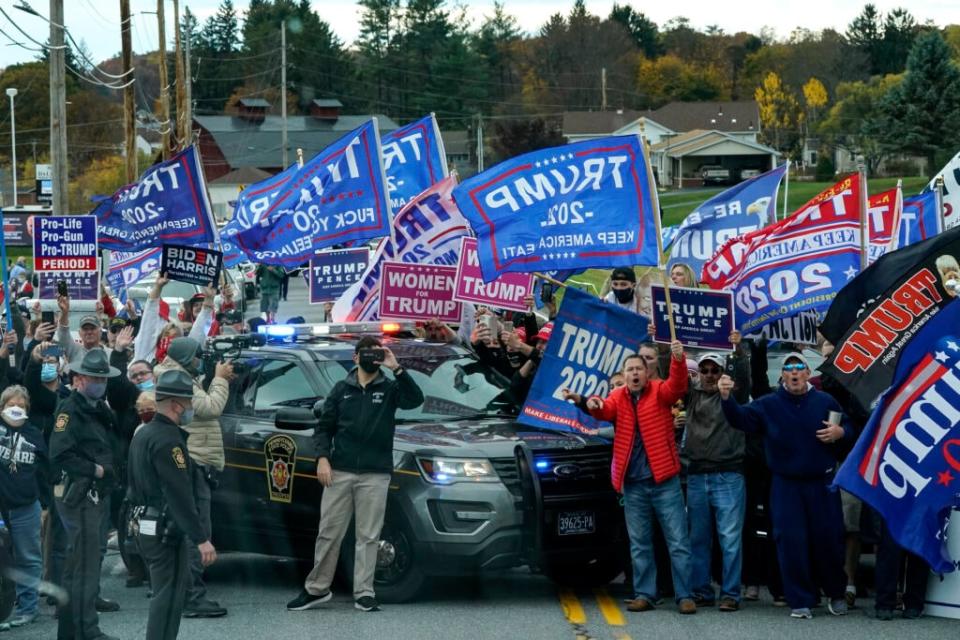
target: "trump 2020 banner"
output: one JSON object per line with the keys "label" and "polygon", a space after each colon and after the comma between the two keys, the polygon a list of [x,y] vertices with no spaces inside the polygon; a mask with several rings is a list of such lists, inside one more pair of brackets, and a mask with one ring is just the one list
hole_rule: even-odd
{"label": "trump 2020 banner", "polygon": [[900,546],[922,557],[937,574],[956,570],[945,546],[946,530],[952,507],[960,507],[960,356],[960,302],[953,301],[932,319],[909,343],[909,350],[897,364],[892,384],[882,397],[854,448],[838,471],[835,483],[869,504],[881,514],[894,538]]}
{"label": "trump 2020 banner", "polygon": [[596,297],[573,288],[566,288],[564,299],[526,401],[518,418],[521,423],[544,428],[577,433],[594,434],[607,423],[597,420],[563,399],[563,389],[569,389],[584,396],[593,395],[606,396],[609,392],[609,378],[615,373],[622,370],[623,360],[636,352],[640,337],[647,334],[648,320],[644,317],[603,301]]}
{"label": "trump 2020 banner", "polygon": [[255,262],[292,268],[306,262],[317,250],[354,240],[364,240],[388,235],[390,227],[390,209],[387,197],[386,181],[381,163],[379,134],[375,119],[371,120],[341,138],[299,168],[295,175],[277,189],[255,223],[233,235],[233,242]]}
{"label": "trump 2020 banner", "polygon": [[[676,338],[688,346],[713,349],[734,350],[729,338],[735,327],[732,293],[728,291],[715,291],[704,289],[675,287],[671,286],[670,291]],[[672,342],[669,329],[669,317],[671,313],[666,301],[665,291],[662,286],[652,285],[651,290],[655,331],[654,337],[655,341],[668,344]]]}
{"label": "trump 2020 banner", "polygon": [[386,261],[454,266],[458,263],[461,238],[468,234],[469,228],[451,196],[456,183],[454,176],[449,176],[419,195],[406,205],[393,219],[393,235],[380,241],[368,266],[360,280],[349,288],[336,302],[331,313],[334,322],[378,320],[383,265]]}
{"label": "trump 2020 banner", "polygon": [[448,175],[448,171],[445,153],[439,127],[433,114],[383,135],[381,145],[383,164],[387,179],[389,197],[393,211],[398,212],[411,200],[419,194]]}
{"label": "trump 2020 banner", "polygon": [[704,265],[701,280],[713,289],[728,289],[734,292],[738,329],[745,334],[755,333],[765,325],[804,311],[825,312],[837,292],[859,273],[861,254],[859,224],[860,216],[860,181],[856,174],[845,178],[817,196],[792,215],[775,224],[729,241]]}
{"label": "trump 2020 banner", "polygon": [[110,264],[106,278],[108,283],[113,291],[118,294],[123,290],[133,285],[145,277],[159,270],[162,247],[136,252],[128,252],[110,251]]}
{"label": "trump 2020 banner", "polygon": [[777,220],[775,216],[779,187],[788,167],[784,165],[740,183],[706,201],[686,217],[669,242],[664,243],[664,250],[670,252],[669,267],[679,262],[689,265],[696,274],[700,273],[704,262],[712,256],[727,240],[764,227]]}
{"label": "trump 2020 banner", "polygon": [[483,277],[488,282],[506,272],[530,272],[577,268],[646,265],[659,265],[658,244],[659,222],[655,215],[656,188],[649,181],[642,143],[637,136],[620,136],[582,142],[527,153],[505,161],[461,184],[454,192],[454,198],[476,234]]}
{"label": "trump 2020 banner", "polygon": [[928,191],[908,198],[904,198],[899,233],[898,247],[904,247],[925,240],[943,231],[943,219],[941,215],[938,197],[936,191]]}
{"label": "trump 2020 banner", "polygon": [[869,230],[868,264],[872,264],[877,259],[886,253],[898,249],[903,203],[902,190],[898,187],[893,189],[872,195],[868,198],[867,213],[867,222]]}
{"label": "trump 2020 banner", "polygon": [[111,197],[100,198],[93,212],[97,217],[100,248],[124,251],[136,251],[154,247],[165,242],[195,246],[216,241],[217,235],[209,201],[203,172],[198,153],[193,145],[166,161],[150,167],[136,183],[121,188]]}
{"label": "trump 2020 banner", "polygon": [[299,170],[298,164],[294,164],[283,171],[262,181],[250,185],[240,192],[235,204],[232,218],[220,231],[222,251],[224,255],[224,264],[229,267],[234,266],[240,262],[248,259],[246,255],[236,244],[235,237],[239,232],[249,229],[258,223],[269,207],[292,177],[296,175]]}

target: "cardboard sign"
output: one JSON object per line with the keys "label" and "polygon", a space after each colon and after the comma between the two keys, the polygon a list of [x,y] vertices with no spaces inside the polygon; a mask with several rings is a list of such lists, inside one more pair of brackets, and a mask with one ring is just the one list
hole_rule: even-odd
{"label": "cardboard sign", "polygon": [[161,263],[161,270],[169,279],[205,286],[218,286],[222,262],[222,253],[218,251],[199,248],[164,244]]}
{"label": "cardboard sign", "polygon": [[35,216],[34,221],[34,255],[35,271],[96,271],[98,254],[97,235],[97,222],[95,216],[72,216]]}
{"label": "cardboard sign", "polygon": [[528,311],[523,299],[532,292],[534,278],[533,274],[507,273],[488,283],[484,283],[478,256],[476,238],[463,237],[462,241],[456,277],[455,299],[462,302],[476,303],[509,310]]}
{"label": "cardboard sign", "polygon": [[62,280],[66,282],[71,301],[99,301],[99,273],[95,271],[85,272],[38,272],[38,299],[43,300],[57,300],[58,281]]}
{"label": "cardboard sign", "polygon": [[[732,292],[692,288],[671,287],[670,291],[676,335],[677,339],[687,346],[730,350],[734,347],[729,341],[729,336],[735,328]],[[654,341],[670,344],[669,316],[663,287],[655,285],[651,287],[653,303],[653,317],[655,329]]]}
{"label": "cardboard sign", "polygon": [[385,262],[383,266],[381,288],[379,315],[381,319],[432,320],[437,319],[446,322],[459,323],[461,315],[461,304],[454,299],[455,281],[457,268],[453,266]]}
{"label": "cardboard sign", "polygon": [[369,250],[364,248],[325,251],[311,258],[307,276],[310,289],[310,303],[313,304],[336,301],[343,293],[362,277],[369,263]]}

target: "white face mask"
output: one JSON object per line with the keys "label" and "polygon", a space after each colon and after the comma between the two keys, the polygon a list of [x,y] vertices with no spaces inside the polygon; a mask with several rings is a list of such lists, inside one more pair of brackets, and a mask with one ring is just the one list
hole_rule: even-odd
{"label": "white face mask", "polygon": [[7,423],[13,426],[18,427],[23,425],[27,418],[27,412],[22,408],[18,406],[9,406],[2,411],[2,414]]}

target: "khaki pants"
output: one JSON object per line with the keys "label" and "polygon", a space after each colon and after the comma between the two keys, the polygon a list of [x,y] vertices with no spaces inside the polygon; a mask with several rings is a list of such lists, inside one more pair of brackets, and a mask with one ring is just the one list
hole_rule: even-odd
{"label": "khaki pants", "polygon": [[386,473],[366,473],[356,474],[334,469],[332,486],[324,488],[321,503],[321,516],[315,548],[315,565],[305,581],[305,590],[313,595],[319,595],[329,590],[335,572],[341,544],[352,516],[355,516],[355,559],[353,589],[355,599],[365,596],[374,596],[374,580],[377,558],[379,537],[384,519],[388,489],[391,476]]}

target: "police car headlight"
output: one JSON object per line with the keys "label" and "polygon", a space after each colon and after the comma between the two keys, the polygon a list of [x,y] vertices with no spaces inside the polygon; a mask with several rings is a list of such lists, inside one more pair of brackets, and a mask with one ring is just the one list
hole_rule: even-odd
{"label": "police car headlight", "polygon": [[454,482],[496,482],[498,478],[496,473],[489,461],[485,459],[461,459],[434,457],[418,457],[417,462],[423,476],[429,482],[437,484],[448,484]]}

